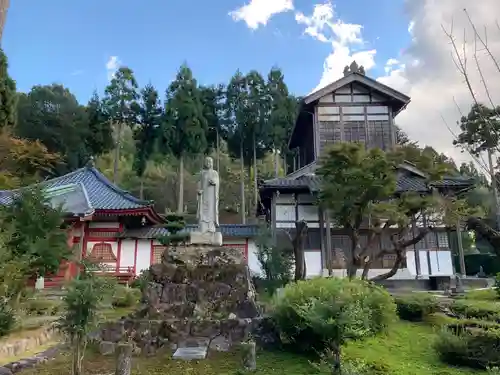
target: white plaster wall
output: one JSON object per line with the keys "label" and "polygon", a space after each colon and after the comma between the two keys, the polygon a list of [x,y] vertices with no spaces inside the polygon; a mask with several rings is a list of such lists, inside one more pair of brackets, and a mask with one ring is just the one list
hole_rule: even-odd
{"label": "white plaster wall", "polygon": [[151,240],[147,239],[138,239],[137,242],[137,253],[136,274],[139,275],[143,271],[149,269],[150,265],[151,258],[150,253],[151,255]]}
{"label": "white plaster wall", "polygon": [[248,265],[251,273],[260,276],[264,276],[261,269],[260,264],[257,257],[257,253],[258,251],[257,246],[254,240],[250,239],[248,241]]}
{"label": "white plaster wall", "polygon": [[110,228],[117,229],[120,227],[120,223],[118,222],[89,222],[89,228]]}
{"label": "white plaster wall", "polygon": [[121,252],[120,263],[119,267],[132,267],[134,266],[135,244],[136,241],[132,239],[123,239],[125,240],[121,240]]}

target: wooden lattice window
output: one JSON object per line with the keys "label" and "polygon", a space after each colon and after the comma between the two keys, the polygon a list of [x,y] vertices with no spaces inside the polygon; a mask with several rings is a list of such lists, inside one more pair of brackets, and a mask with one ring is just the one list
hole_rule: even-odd
{"label": "wooden lattice window", "polygon": [[119,233],[115,231],[90,231],[89,233],[89,237],[93,237],[110,238],[116,238]]}
{"label": "wooden lattice window", "polygon": [[110,262],[115,262],[118,260],[117,259],[112,250],[112,245],[108,243],[102,242],[94,245],[91,252],[90,257],[96,261],[109,263]]}
{"label": "wooden lattice window", "polygon": [[153,264],[160,264],[161,262],[162,255],[167,248],[166,246],[160,245],[153,245]]}

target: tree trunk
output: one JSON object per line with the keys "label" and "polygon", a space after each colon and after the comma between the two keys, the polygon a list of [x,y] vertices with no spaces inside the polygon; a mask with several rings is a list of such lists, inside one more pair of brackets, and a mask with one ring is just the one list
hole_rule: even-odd
{"label": "tree trunk", "polygon": [[133,347],[131,343],[119,343],[117,346],[117,355],[115,375],[131,375],[131,359],[132,355]]}
{"label": "tree trunk", "polygon": [[349,259],[350,259],[347,265],[347,275],[350,280],[354,279],[356,277],[358,268],[359,266],[359,261],[357,252],[359,243],[359,236],[356,230],[352,230],[352,233],[350,234],[351,244],[351,253]]}
{"label": "tree trunk", "polygon": [[275,178],[278,178],[279,176],[279,167],[280,157],[277,149],[274,149],[275,156],[274,160],[275,168]]}
{"label": "tree trunk", "polygon": [[220,174],[220,147],[219,130],[217,126],[216,131],[216,155],[217,161],[216,159],[217,170]]}
{"label": "tree trunk", "polygon": [[242,224],[246,224],[246,212],[245,191],[245,171],[243,148],[243,142],[241,142],[240,145],[240,188],[241,202],[241,206]]}
{"label": "tree trunk", "polygon": [[307,223],[304,221],[300,221],[295,223],[296,230],[295,237],[293,241],[293,245],[295,262],[295,272],[294,279],[295,281],[304,280],[306,277],[306,266],[304,252],[304,242],[307,232]]}
{"label": "tree trunk", "polygon": [[254,212],[256,212],[258,203],[258,175],[257,162],[257,158],[255,132],[253,134],[253,158],[254,174],[253,178],[254,194],[254,202],[253,206]]}
{"label": "tree trunk", "polygon": [[140,199],[143,200],[144,198],[144,180],[142,175],[140,178],[140,193],[139,191]]}
{"label": "tree trunk", "polygon": [[177,210],[178,214],[182,214],[183,212],[184,200],[184,155],[182,154],[180,155],[179,172],[179,192],[178,205]]}
{"label": "tree trunk", "polygon": [[85,348],[84,339],[79,335],[75,336],[72,341],[73,346],[72,367],[72,375],[81,375],[83,372],[83,360],[85,352]]}
{"label": "tree trunk", "polygon": [[405,258],[405,248],[401,249],[396,250],[396,259],[394,263],[392,268],[386,273],[376,276],[370,279],[370,281],[379,281],[388,279],[395,275],[399,269]]}
{"label": "tree trunk", "polygon": [[121,137],[123,124],[119,121],[117,131],[117,136],[114,154],[113,176],[113,183],[117,184],[118,174],[118,170],[120,155],[121,141]]}

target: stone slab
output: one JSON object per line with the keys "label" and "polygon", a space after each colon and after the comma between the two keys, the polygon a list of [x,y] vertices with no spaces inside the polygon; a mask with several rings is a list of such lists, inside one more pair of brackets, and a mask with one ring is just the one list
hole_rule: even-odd
{"label": "stone slab", "polygon": [[207,355],[207,350],[208,350],[207,346],[203,347],[181,347],[177,349],[173,355],[173,359],[188,360],[186,361],[192,360],[196,360],[205,359]]}
{"label": "stone slab", "polygon": [[190,244],[198,245],[205,245],[222,246],[223,241],[222,240],[222,233],[220,232],[204,232],[206,233],[198,232],[191,232],[190,235]]}

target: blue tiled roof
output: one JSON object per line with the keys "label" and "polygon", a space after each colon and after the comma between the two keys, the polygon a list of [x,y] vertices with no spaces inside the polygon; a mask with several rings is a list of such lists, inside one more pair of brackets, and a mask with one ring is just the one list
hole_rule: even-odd
{"label": "blue tiled roof", "polygon": [[[218,229],[224,237],[236,237],[249,238],[257,236],[258,232],[258,225],[252,224],[221,224]],[[165,235],[168,233],[166,229],[162,227],[143,227],[143,228],[127,230],[120,236],[124,238],[144,238],[148,239],[157,238]],[[187,225],[183,232],[192,232],[196,230],[197,226],[195,225]]]}
{"label": "blue tiled roof", "polygon": [[[45,189],[46,196],[50,201],[51,207],[62,207],[62,209],[66,214],[70,214],[78,216],[87,216],[93,214],[94,210],[89,199],[85,187],[80,183],[75,184],[69,184]],[[0,197],[0,205],[7,205],[12,203],[13,199],[17,197],[21,194],[22,190],[14,190],[16,191],[1,192]]]}
{"label": "blue tiled roof", "polygon": [[[142,208],[151,206],[152,202],[140,200],[129,193],[119,188],[111,182],[93,166],[86,166],[63,176],[46,181],[41,184],[44,188],[53,188],[65,186],[71,184],[80,184],[84,187],[91,205],[96,210],[108,210],[131,209]],[[3,197],[13,194],[13,191],[0,191],[0,203]]]}

